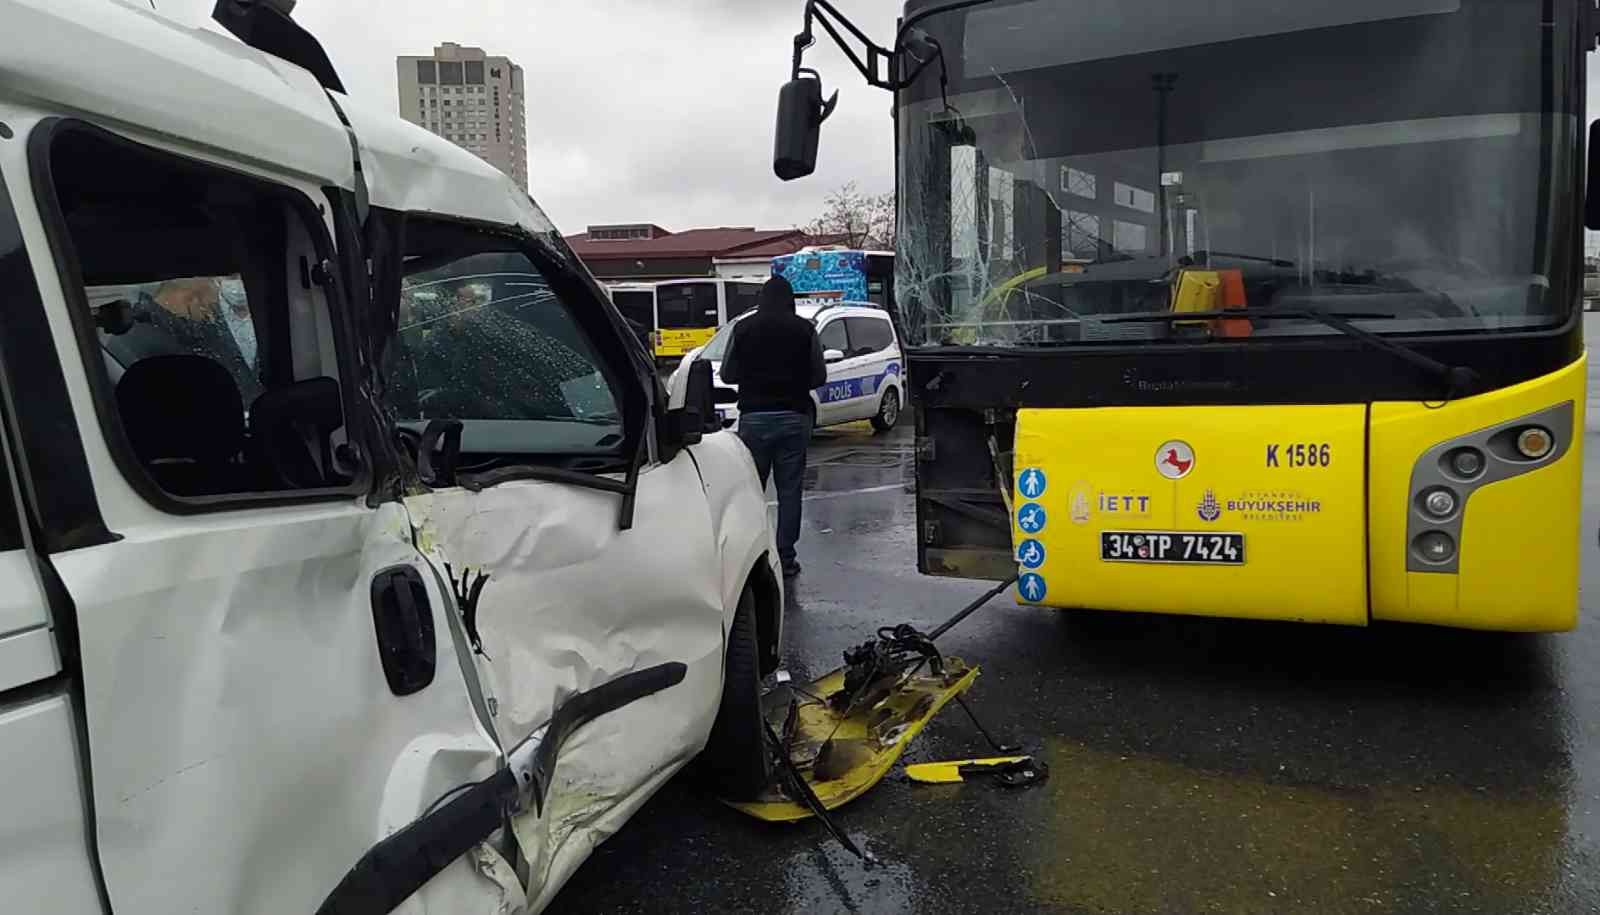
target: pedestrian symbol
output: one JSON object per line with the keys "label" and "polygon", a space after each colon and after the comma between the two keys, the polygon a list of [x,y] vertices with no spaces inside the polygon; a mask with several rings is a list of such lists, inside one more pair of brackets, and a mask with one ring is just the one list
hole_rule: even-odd
{"label": "pedestrian symbol", "polygon": [[1019,579],[1018,584],[1019,593],[1024,600],[1036,603],[1042,601],[1048,591],[1045,581],[1040,575],[1031,572],[1023,574]]}
{"label": "pedestrian symbol", "polygon": [[1020,507],[1017,512],[1018,526],[1026,533],[1037,533],[1045,527],[1046,521],[1046,511],[1040,506],[1033,503],[1027,503]]}
{"label": "pedestrian symbol", "polygon": [[1038,569],[1045,561],[1045,550],[1041,543],[1034,539],[1027,539],[1021,543],[1017,555],[1017,561],[1027,569]]}
{"label": "pedestrian symbol", "polygon": [[1039,498],[1044,492],[1047,486],[1047,479],[1045,473],[1037,468],[1028,468],[1019,476],[1018,489],[1023,497],[1031,500]]}

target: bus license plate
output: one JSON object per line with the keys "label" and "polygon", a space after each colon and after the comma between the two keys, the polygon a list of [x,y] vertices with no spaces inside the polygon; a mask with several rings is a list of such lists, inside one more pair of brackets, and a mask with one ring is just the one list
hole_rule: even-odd
{"label": "bus license plate", "polygon": [[1196,564],[1242,565],[1244,561],[1244,536],[1239,533],[1206,533],[1151,531],[1103,531],[1101,535],[1101,557],[1103,561]]}

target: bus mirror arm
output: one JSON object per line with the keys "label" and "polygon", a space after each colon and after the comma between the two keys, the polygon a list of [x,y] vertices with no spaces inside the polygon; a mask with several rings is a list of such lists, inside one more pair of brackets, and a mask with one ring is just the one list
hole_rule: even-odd
{"label": "bus mirror arm", "polygon": [[[895,91],[904,86],[897,78],[898,68],[896,55],[890,50],[878,45],[827,0],[806,0],[802,32],[795,35],[791,79],[799,79],[804,69],[802,65],[804,51],[814,44],[813,21],[818,22],[871,86]],[[842,28],[864,47],[865,55],[859,55],[837,28]],[[883,72],[880,76],[880,60]]]}
{"label": "bus mirror arm", "polygon": [[[819,23],[870,86],[896,92],[912,84],[925,68],[937,60],[944,70],[942,47],[937,40],[907,23],[898,33],[893,48],[886,48],[877,44],[827,0],[806,0],[803,29],[794,37],[791,80],[799,79],[804,72],[816,73],[803,67],[803,53],[814,44],[813,22]],[[957,0],[953,3],[931,9],[918,16],[975,5],[986,0]],[[850,42],[839,32],[840,26],[864,48],[864,54],[858,54]],[[908,59],[914,66],[906,73],[904,62]]]}
{"label": "bus mirror arm", "polygon": [[[774,173],[785,182],[814,172],[820,127],[837,105],[837,90],[824,101],[820,73],[803,66],[804,52],[815,43],[813,24],[818,22],[870,85],[895,92],[911,84],[929,64],[938,60],[944,73],[942,49],[937,41],[919,31],[908,40],[903,29],[893,50],[879,46],[827,0],[806,0],[802,31],[794,37],[791,79],[780,89],[774,152]],[[902,74],[902,56],[907,56],[916,64],[909,74]],[[858,43],[864,50],[859,54],[853,43]],[[948,78],[941,75],[941,90]],[[968,6],[975,0],[963,0]]]}

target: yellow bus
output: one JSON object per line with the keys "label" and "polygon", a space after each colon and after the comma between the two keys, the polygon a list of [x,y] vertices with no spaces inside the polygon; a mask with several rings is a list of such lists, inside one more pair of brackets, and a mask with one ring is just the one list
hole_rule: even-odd
{"label": "yellow bus", "polygon": [[[1046,0],[908,0],[895,42],[853,57],[872,83],[894,90],[898,185],[896,296],[918,435],[918,564],[925,574],[1017,581],[1018,600],[1048,606],[1347,624],[1399,621],[1495,630],[1562,631],[1576,626],[1586,361],[1581,328],[1585,65],[1595,42],[1594,10],[1570,0],[1347,0],[1339,2],[1127,0],[1101,5]],[[784,179],[810,173],[819,125],[833,107],[800,59],[817,18],[837,40],[837,12],[824,0],[811,0],[779,108],[775,171]]]}
{"label": "yellow bus", "polygon": [[654,284],[656,326],[655,353],[659,363],[670,369],[689,352],[706,344],[720,327],[756,305],[761,285],[759,281],[718,278],[695,278],[664,281]]}
{"label": "yellow bus", "polygon": [[613,283],[605,289],[627,324],[629,329],[645,348],[647,352],[654,352],[656,334],[655,293],[653,283]]}

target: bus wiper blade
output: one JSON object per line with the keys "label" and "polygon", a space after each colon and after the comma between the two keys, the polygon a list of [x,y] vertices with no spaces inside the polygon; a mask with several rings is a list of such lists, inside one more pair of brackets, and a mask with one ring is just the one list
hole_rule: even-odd
{"label": "bus wiper blade", "polygon": [[1320,322],[1322,318],[1331,317],[1345,320],[1374,320],[1395,319],[1395,314],[1378,312],[1355,312],[1351,311],[1327,312],[1308,309],[1269,307],[1248,308],[1190,312],[1152,311],[1098,317],[1101,323],[1156,323],[1256,317],[1265,318],[1309,318]]}
{"label": "bus wiper blade", "polygon": [[1165,312],[1101,318],[1101,323],[1167,323],[1190,320],[1268,318],[1304,319],[1314,321],[1381,351],[1388,353],[1430,374],[1446,386],[1445,399],[1450,400],[1470,393],[1477,388],[1480,380],[1478,373],[1469,367],[1448,365],[1396,341],[1352,325],[1351,320],[1394,319],[1394,314],[1349,312],[1328,312],[1316,310],[1257,307],[1217,311],[1191,312]]}
{"label": "bus wiper blade", "polygon": [[1201,249],[1179,260],[1190,262],[1186,265],[1191,266],[1205,262],[1214,257],[1221,257],[1236,260],[1243,260],[1264,263],[1277,267],[1289,268],[1295,266],[1294,261],[1273,257],[1266,257],[1226,251]]}

